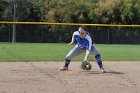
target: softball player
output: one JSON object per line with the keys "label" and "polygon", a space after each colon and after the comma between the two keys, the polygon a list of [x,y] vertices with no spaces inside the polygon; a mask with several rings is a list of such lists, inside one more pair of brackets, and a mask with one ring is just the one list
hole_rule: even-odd
{"label": "softball player", "polygon": [[75,47],[66,55],[65,62],[64,66],[61,68],[59,69],[62,70],[68,70],[68,67],[71,61],[71,59],[79,55],[80,54],[85,53],[84,61],[88,61],[88,56],[89,58],[90,54],[93,54],[94,55],[100,69],[100,72],[104,72],[103,63],[102,65],[102,60],[101,56],[99,52],[94,44],[92,44],[92,40],[90,36],[87,32],[87,31],[86,27],[79,27],[79,30],[74,32],[72,38],[71,42],[67,45],[72,45],[74,42],[75,39],[77,43]]}

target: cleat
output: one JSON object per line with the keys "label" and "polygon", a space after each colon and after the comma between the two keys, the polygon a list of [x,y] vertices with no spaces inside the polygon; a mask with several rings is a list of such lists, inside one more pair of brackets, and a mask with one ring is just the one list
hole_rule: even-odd
{"label": "cleat", "polygon": [[65,67],[60,68],[60,71],[64,71],[68,70],[68,67],[63,66]]}
{"label": "cleat", "polygon": [[100,68],[100,73],[104,73],[107,72],[103,69],[105,68]]}

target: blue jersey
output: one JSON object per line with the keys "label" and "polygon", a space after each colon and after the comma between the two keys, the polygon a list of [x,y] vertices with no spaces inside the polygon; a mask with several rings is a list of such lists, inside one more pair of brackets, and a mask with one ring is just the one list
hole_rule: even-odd
{"label": "blue jersey", "polygon": [[78,45],[78,47],[83,48],[85,48],[87,50],[91,50],[92,42],[92,40],[89,34],[88,33],[84,39],[81,39],[80,36],[80,32],[79,31],[75,31],[73,34],[73,37],[71,38],[74,38],[74,41],[75,39]]}

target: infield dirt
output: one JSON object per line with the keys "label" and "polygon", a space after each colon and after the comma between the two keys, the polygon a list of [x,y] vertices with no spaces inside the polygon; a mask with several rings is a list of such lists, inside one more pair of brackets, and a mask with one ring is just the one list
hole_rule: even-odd
{"label": "infield dirt", "polygon": [[104,64],[106,72],[106,73],[99,74],[99,70],[98,66],[96,62],[92,62],[92,70],[90,71],[84,71],[80,69],[80,62],[72,62],[69,67],[70,67],[68,71],[59,71],[59,68],[63,66],[64,62],[1,62],[0,65],[0,93],[139,93],[140,91],[140,62],[136,61],[130,62],[126,61],[122,61],[118,62],[113,61],[107,62],[107,60]]}

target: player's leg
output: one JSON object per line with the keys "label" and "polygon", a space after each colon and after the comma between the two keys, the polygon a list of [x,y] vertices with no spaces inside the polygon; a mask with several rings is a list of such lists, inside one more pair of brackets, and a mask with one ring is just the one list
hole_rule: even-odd
{"label": "player's leg", "polygon": [[104,68],[102,63],[102,59],[101,55],[95,45],[93,43],[91,50],[91,54],[93,54],[94,55],[99,67],[101,72],[104,72]]}
{"label": "player's leg", "polygon": [[62,70],[68,70],[68,67],[71,61],[71,59],[72,59],[82,53],[80,48],[79,48],[77,44],[66,56],[65,61],[64,67],[59,69]]}

